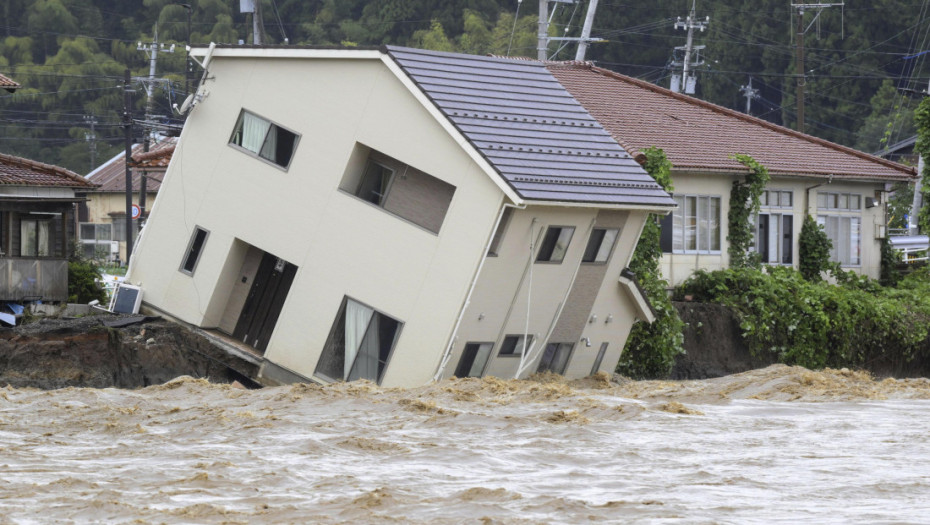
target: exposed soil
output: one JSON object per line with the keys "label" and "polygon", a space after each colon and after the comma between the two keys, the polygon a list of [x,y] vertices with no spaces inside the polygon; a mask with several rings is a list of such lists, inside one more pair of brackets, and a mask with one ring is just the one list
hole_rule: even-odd
{"label": "exposed soil", "polygon": [[54,389],[67,387],[116,388],[137,388],[166,382],[182,375],[207,378],[212,382],[223,383],[237,380],[244,384],[252,384],[248,378],[256,375],[257,367],[249,362],[236,358],[213,346],[203,337],[177,324],[157,319],[119,328],[106,327],[102,322],[116,320],[121,316],[90,316],[74,319],[48,318],[13,328],[0,329],[0,384],[20,388]]}

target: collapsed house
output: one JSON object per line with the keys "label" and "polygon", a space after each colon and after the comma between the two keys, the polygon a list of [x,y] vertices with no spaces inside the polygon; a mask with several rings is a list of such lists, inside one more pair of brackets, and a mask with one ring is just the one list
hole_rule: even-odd
{"label": "collapsed house", "polygon": [[552,76],[543,63],[398,48],[362,49],[214,45],[191,50],[207,71],[196,95],[184,105],[191,110],[149,220],[135,249],[127,280],[143,289],[143,308],[232,340],[261,360],[260,380],[270,383],[367,379],[386,386],[411,386],[450,376],[522,377],[541,370],[577,377],[614,369],[633,323],[654,317],[627,266],[649,213],[667,214],[676,203]]}

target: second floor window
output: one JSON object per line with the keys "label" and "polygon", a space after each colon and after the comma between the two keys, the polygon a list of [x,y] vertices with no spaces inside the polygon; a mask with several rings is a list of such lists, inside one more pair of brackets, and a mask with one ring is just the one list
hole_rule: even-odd
{"label": "second floor window", "polygon": [[230,141],[230,143],[283,168],[287,169],[292,158],[299,136],[293,132],[244,110],[241,113]]}

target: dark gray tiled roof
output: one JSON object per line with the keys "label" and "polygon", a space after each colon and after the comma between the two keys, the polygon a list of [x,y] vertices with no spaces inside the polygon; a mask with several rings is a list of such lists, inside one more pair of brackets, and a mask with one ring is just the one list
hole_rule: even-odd
{"label": "dark gray tiled roof", "polygon": [[541,62],[438,52],[388,46],[388,53],[405,72],[489,162],[522,198],[529,200],[567,201],[571,202],[674,207],[674,201],[562,86]]}

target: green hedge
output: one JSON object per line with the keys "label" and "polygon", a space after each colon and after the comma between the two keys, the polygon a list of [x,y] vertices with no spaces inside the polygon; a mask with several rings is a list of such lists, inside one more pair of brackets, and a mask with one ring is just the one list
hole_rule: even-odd
{"label": "green hedge", "polygon": [[926,352],[930,311],[930,274],[925,270],[913,273],[900,281],[896,287],[883,288],[875,281],[846,274],[838,275],[842,283],[838,285],[822,282],[808,282],[793,268],[771,267],[763,271],[748,269],[736,269],[696,273],[676,290],[677,299],[690,294],[695,301],[722,304],[731,307],[738,317],[744,338],[754,355],[775,355],[780,362],[815,369],[826,367],[860,367],[873,360],[885,358],[902,358],[907,361]]}

